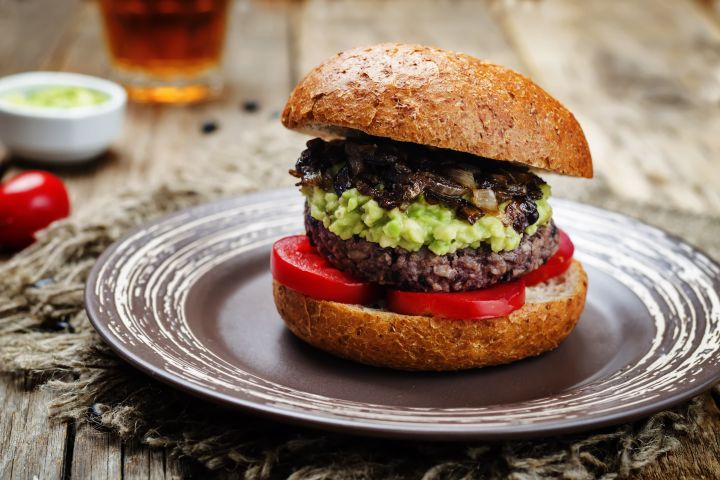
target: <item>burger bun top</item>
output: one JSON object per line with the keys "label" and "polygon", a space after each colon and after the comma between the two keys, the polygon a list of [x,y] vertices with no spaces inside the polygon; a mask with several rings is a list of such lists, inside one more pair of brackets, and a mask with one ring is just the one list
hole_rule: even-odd
{"label": "burger bun top", "polygon": [[466,54],[418,45],[386,43],[342,52],[317,66],[294,88],[282,114],[282,122],[287,128],[323,137],[345,137],[364,134],[468,153],[492,159],[508,161],[561,174],[588,178],[593,176],[592,160],[586,139],[577,120],[562,104],[529,79],[509,69],[480,60]]}

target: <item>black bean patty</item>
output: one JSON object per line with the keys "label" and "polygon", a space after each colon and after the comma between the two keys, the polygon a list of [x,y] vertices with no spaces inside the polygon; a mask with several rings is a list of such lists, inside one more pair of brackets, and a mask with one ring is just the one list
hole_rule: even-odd
{"label": "black bean patty", "polygon": [[320,252],[337,268],[364,280],[405,290],[436,292],[452,292],[486,288],[499,282],[509,281],[537,268],[544,263],[557,251],[559,238],[557,227],[551,222],[541,227],[532,235],[523,237],[517,250],[494,253],[486,243],[477,249],[466,248],[447,255],[437,256],[425,246],[413,253],[402,248],[385,248],[356,236],[345,241],[325,228],[321,222],[314,219],[306,212],[305,221],[307,235]]}

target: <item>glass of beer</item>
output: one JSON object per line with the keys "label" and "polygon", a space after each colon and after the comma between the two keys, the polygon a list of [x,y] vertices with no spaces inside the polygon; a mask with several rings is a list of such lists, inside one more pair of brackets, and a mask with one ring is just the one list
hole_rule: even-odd
{"label": "glass of beer", "polygon": [[221,64],[225,40],[228,11],[231,0],[100,0],[107,46],[117,80],[124,84],[132,100],[143,102],[172,103],[191,103],[201,101],[218,94],[222,87]]}

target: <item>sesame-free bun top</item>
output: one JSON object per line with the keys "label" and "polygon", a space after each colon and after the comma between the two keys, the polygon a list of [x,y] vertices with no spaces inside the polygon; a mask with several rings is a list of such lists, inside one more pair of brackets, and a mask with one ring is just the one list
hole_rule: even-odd
{"label": "sesame-free bun top", "polygon": [[509,69],[480,60],[469,55],[420,45],[398,44],[381,44],[369,47],[352,49],[338,54],[313,69],[294,89],[283,111],[281,122],[290,129],[321,136],[350,136],[360,133],[464,152],[492,159],[510,161],[566,175],[592,177],[592,162],[586,139],[575,117],[559,102],[529,79]]}

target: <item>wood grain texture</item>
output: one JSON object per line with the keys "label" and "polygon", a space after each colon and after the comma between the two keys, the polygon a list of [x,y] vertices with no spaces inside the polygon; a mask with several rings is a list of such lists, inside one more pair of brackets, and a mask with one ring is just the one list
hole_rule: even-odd
{"label": "wood grain texture", "polygon": [[61,45],[60,38],[81,5],[81,0],[48,1],[44,0],[0,0],[0,73],[7,74],[43,68],[46,62],[55,55],[55,48]]}
{"label": "wood grain texture", "polygon": [[119,438],[109,432],[98,430],[88,424],[84,424],[78,428],[74,441],[72,463],[70,473],[72,479],[122,479],[122,445]]}
{"label": "wood grain texture", "polygon": [[198,471],[186,463],[173,458],[169,458],[167,451],[159,449],[150,449],[142,445],[138,441],[134,440],[125,443],[123,450],[123,478],[127,479],[168,480],[177,480],[193,476]]}
{"label": "wood grain texture", "polygon": [[47,478],[58,478],[62,477],[67,428],[65,424],[50,422],[46,405],[51,395],[41,391],[30,391],[23,376],[1,376],[0,381],[0,396],[3,412],[0,418],[0,478],[22,479]]}
{"label": "wood grain texture", "polygon": [[487,2],[474,0],[363,0],[361,9],[355,0],[309,0],[300,4],[296,17],[295,38],[299,76],[303,76],[321,61],[340,51],[359,46],[387,42],[419,43],[467,53],[517,70],[523,73],[524,69],[487,7]]}
{"label": "wood grain texture", "polygon": [[495,2],[498,16],[518,50],[532,77],[562,101],[577,115],[587,134],[598,176],[605,177],[613,191],[629,199],[673,205],[686,210],[720,213],[720,170],[717,165],[720,154],[720,117],[717,113],[720,91],[717,72],[720,68],[720,32],[692,1],[657,2],[653,0],[576,2],[571,0],[550,0],[541,2]]}

